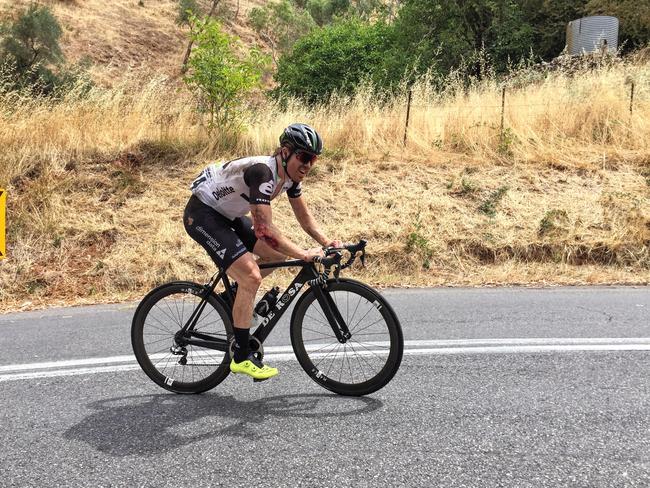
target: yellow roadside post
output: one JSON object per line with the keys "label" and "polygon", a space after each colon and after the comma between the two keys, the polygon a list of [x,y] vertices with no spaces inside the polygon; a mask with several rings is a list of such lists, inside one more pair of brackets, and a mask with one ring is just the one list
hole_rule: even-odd
{"label": "yellow roadside post", "polygon": [[5,230],[6,198],[6,192],[4,189],[0,189],[0,259],[4,259],[6,256],[5,234]]}

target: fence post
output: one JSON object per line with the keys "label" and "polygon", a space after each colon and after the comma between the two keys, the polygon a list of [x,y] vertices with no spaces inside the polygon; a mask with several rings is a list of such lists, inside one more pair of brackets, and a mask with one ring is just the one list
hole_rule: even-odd
{"label": "fence post", "polygon": [[406,119],[405,128],[404,134],[403,145],[406,145],[407,140],[408,124],[409,124],[410,112],[412,93],[412,88],[409,88],[408,94],[407,107]]}
{"label": "fence post", "polygon": [[633,81],[631,84],[630,107],[630,117],[632,117],[633,111],[633,105],[634,95],[635,85]]}
{"label": "fence post", "polygon": [[504,132],[504,120],[505,102],[506,88],[505,85],[502,89],[502,97],[501,112],[500,133],[500,144],[503,144]]}

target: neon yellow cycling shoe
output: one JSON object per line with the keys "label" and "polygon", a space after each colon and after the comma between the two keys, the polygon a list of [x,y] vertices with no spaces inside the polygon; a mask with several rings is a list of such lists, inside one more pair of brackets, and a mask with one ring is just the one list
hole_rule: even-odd
{"label": "neon yellow cycling shoe", "polygon": [[270,378],[278,374],[278,369],[270,367],[265,365],[251,353],[246,360],[237,363],[232,358],[230,365],[230,372],[237,374],[245,374],[252,377],[256,381],[262,381]]}

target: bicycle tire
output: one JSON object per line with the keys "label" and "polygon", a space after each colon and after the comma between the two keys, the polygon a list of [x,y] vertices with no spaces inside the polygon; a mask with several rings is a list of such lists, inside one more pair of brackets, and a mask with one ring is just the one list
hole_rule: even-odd
{"label": "bicycle tire", "polygon": [[[169,349],[174,344],[174,334],[181,329],[199,303],[204,289],[201,285],[190,282],[170,282],[153,290],[143,298],[134,315],[132,323],[131,340],[134,353],[140,366],[150,379],[166,390],[181,394],[198,394],[213,388],[223,381],[229,374],[229,355],[220,351],[187,345],[187,364],[180,363],[181,356],[173,354]],[[232,337],[233,332],[231,319],[224,304],[216,296],[211,295],[198,321],[196,330],[205,334],[225,339]],[[194,306],[187,307],[186,301],[190,301]]]}
{"label": "bicycle tire", "polygon": [[[399,321],[390,305],[378,292],[362,283],[350,279],[328,280],[325,290],[332,295],[335,303],[348,326],[352,336],[344,345],[338,342],[317,301],[313,289],[307,291],[296,305],[291,319],[290,332],[293,350],[304,371],[319,385],[338,394],[349,396],[360,396],[372,393],[382,388],[392,379],[399,369],[403,353],[403,335]],[[363,371],[357,382],[353,369]],[[369,366],[377,372],[366,374],[365,369]],[[313,345],[314,341],[331,341],[323,347],[322,342]],[[376,340],[366,341],[366,336],[376,336]],[[350,296],[359,298],[350,305]],[[347,355],[349,351],[354,357],[352,363]],[[332,375],[332,369],[338,361],[340,363]],[[344,352],[339,359],[338,355],[342,347]],[[357,321],[357,312],[363,317]],[[349,380],[342,381],[344,376],[348,376]],[[387,340],[382,342],[382,333]]]}

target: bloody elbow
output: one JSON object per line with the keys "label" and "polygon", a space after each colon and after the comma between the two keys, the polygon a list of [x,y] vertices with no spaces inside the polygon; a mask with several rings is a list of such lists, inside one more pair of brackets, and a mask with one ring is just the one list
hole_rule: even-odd
{"label": "bloody elbow", "polygon": [[263,241],[271,247],[276,250],[279,248],[279,244],[278,239],[274,237],[269,228],[265,225],[255,226],[255,234],[258,239]]}

